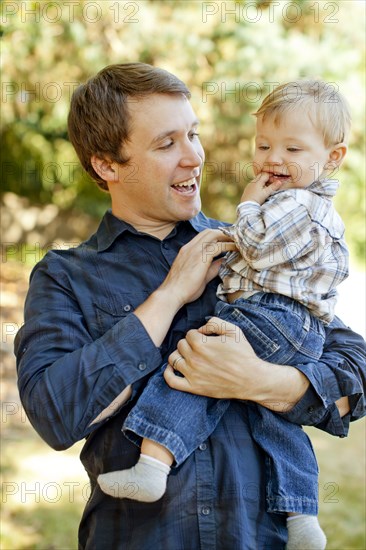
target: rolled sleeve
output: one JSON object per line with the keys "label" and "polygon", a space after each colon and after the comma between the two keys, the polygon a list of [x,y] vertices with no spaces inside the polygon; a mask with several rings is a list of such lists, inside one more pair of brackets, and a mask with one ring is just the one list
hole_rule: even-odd
{"label": "rolled sleeve", "polygon": [[[336,318],[327,329],[327,336],[323,354],[320,361],[316,363],[303,364],[295,366],[309,379],[310,386],[301,400],[289,411],[282,414],[286,419],[296,424],[315,426],[331,434],[344,438],[348,434],[349,423],[363,417],[366,413],[365,390],[366,385],[365,362],[365,343],[362,337],[343,325],[341,321]],[[350,406],[350,413],[341,418],[336,401],[343,397],[348,397]]]}
{"label": "rolled sleeve", "polygon": [[15,353],[17,357],[18,384],[21,400],[30,422],[42,438],[52,447],[58,450],[64,449],[86,436],[96,427],[92,422],[100,413],[110,405],[121,391],[129,385],[133,385],[133,397],[138,390],[140,381],[161,365],[162,359],[160,351],[154,344],[143,326],[134,314],[127,315],[99,337],[95,338],[90,334],[94,324],[86,325],[79,304],[62,282],[61,273],[57,278],[39,268],[33,276],[25,307],[25,323],[18,333],[15,342]]}
{"label": "rolled sleeve", "polygon": [[[159,348],[156,348],[140,320],[134,314],[130,314],[127,318],[119,322],[100,339],[100,344],[103,346],[106,353],[110,358],[112,363],[115,364],[120,371],[121,378],[125,386],[135,383],[139,379],[150,373],[161,364],[162,358]],[[121,357],[123,357],[123,364],[121,364]]]}

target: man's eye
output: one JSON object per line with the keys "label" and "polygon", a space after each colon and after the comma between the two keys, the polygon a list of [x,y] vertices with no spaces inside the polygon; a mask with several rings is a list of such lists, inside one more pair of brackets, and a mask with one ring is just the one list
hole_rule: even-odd
{"label": "man's eye", "polygon": [[174,141],[172,140],[167,143],[159,147],[159,149],[165,150],[170,148],[174,143]]}
{"label": "man's eye", "polygon": [[297,152],[301,151],[301,149],[292,147],[289,147],[287,150],[290,152]]}
{"label": "man's eye", "polygon": [[264,151],[269,150],[269,146],[261,145],[259,146],[258,147],[259,150],[263,150]]}

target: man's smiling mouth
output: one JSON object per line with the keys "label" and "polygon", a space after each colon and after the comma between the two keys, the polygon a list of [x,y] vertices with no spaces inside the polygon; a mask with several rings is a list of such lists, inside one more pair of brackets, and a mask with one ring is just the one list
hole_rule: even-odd
{"label": "man's smiling mouth", "polygon": [[191,178],[191,179],[181,182],[173,184],[172,187],[174,190],[181,194],[190,194],[194,193],[197,189],[197,183],[196,178]]}

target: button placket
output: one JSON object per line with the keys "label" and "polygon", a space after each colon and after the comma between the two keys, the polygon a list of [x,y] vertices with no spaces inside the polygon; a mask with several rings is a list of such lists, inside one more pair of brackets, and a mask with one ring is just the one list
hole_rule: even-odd
{"label": "button placket", "polygon": [[163,256],[169,265],[170,267],[173,262],[176,256],[176,251],[170,246],[169,241],[167,242],[163,241],[161,244],[161,252]]}
{"label": "button placket", "polygon": [[[199,530],[200,542],[202,548],[210,548],[210,550],[217,550],[217,545],[215,523],[214,494],[214,478],[213,465],[211,453],[207,452],[196,452],[195,459],[196,465],[197,487],[197,509]],[[207,443],[203,443],[199,446],[200,450],[204,446],[208,447]]]}

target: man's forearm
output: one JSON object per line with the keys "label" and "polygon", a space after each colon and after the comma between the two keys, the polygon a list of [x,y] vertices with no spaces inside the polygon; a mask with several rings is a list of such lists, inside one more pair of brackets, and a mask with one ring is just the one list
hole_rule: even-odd
{"label": "man's forearm", "polygon": [[[306,376],[300,371],[294,367],[290,367],[279,365],[268,364],[276,378],[276,382],[272,379],[273,387],[263,388],[267,395],[263,401],[256,401],[263,406],[275,412],[289,412],[295,404],[299,402],[306,392],[309,387],[310,383]],[[350,405],[348,397],[343,397],[335,402],[339,412],[340,416],[343,417],[350,412]]]}
{"label": "man's forearm", "polygon": [[158,289],[142,304],[134,312],[136,316],[140,321],[149,335],[151,339],[158,348],[161,345],[169,329],[175,315],[180,308],[180,305],[172,297],[168,292],[163,289]]}
{"label": "man's forearm", "polygon": [[[244,399],[251,400],[275,412],[287,412],[304,396],[309,386],[309,381],[302,372],[293,367],[268,363],[259,360],[256,366],[258,377],[249,397],[244,397]],[[247,390],[242,393],[245,395]]]}

